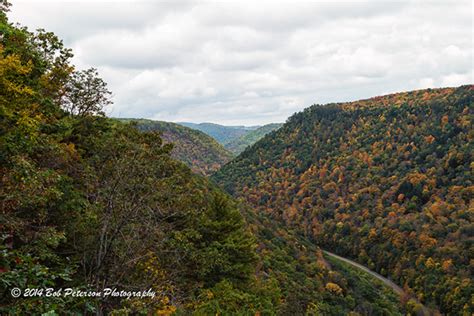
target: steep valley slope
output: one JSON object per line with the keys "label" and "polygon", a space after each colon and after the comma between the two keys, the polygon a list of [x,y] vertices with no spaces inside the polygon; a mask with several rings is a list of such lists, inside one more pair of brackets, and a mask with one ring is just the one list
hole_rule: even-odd
{"label": "steep valley slope", "polygon": [[473,97],[474,86],[467,85],[456,88],[430,89],[399,93],[353,102],[312,106],[292,116],[283,127],[263,138],[212,176],[213,180],[235,196],[243,198],[266,220],[282,223],[285,227],[309,238],[329,251],[351,258],[392,279],[425,304],[438,307],[441,312],[450,315],[472,315],[474,248],[473,200],[474,184],[473,174],[474,132],[472,125],[474,114]]}
{"label": "steep valley slope", "polygon": [[173,143],[172,157],[183,162],[194,172],[206,176],[216,171],[224,164],[231,160],[232,154],[214,139],[203,132],[177,124],[169,122],[140,119],[119,119],[123,122],[127,122],[131,121],[136,123],[137,128],[143,131],[155,131],[160,133],[165,143]]}

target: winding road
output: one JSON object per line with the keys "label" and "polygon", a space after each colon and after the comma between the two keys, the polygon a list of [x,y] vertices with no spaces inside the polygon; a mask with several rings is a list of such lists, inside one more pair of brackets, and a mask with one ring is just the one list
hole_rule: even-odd
{"label": "winding road", "polygon": [[403,289],[396,284],[390,280],[377,273],[358,263],[346,258],[337,255],[328,251],[323,250],[323,252],[329,256],[333,257],[340,260],[352,265],[364,271],[378,279],[388,286],[392,288],[396,293],[400,295],[404,294],[404,293]]}
{"label": "winding road", "polygon": [[[360,264],[349,259],[340,256],[328,251],[322,250],[325,255],[332,257],[345,262],[359,269],[364,271],[369,274],[381,281],[388,286],[392,288],[395,292],[401,296],[405,294],[404,290],[396,284],[390,280],[379,274]],[[423,305],[417,300],[415,301],[424,307],[422,307],[424,316],[437,315],[441,315],[431,311]]]}

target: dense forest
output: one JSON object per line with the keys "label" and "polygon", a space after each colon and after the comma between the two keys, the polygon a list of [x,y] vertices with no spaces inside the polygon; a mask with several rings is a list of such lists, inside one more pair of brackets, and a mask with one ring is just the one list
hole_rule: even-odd
{"label": "dense forest", "polygon": [[[77,71],[70,62],[72,54],[55,35],[41,30],[34,33],[7,23],[4,11],[9,7],[3,1],[0,16],[0,93],[1,239],[0,275],[1,297],[0,313],[16,315],[37,314],[100,314],[112,311],[135,314],[153,312],[169,314],[177,310],[192,310],[207,314],[217,312],[221,298],[231,304],[244,297],[248,311],[266,310],[272,306],[272,299],[256,281],[253,271],[257,259],[254,238],[248,230],[236,204],[202,177],[195,175],[183,164],[170,158],[171,145],[164,144],[158,133],[138,131],[135,127],[103,117],[102,108],[110,103],[108,87],[94,70]],[[72,288],[78,291],[91,291],[106,287],[124,290],[153,289],[158,295],[145,299],[58,297],[47,298],[35,296],[16,299],[10,295],[10,289],[15,288]]]}
{"label": "dense forest", "polygon": [[[4,0],[0,0],[0,234],[2,241],[0,245],[0,315],[75,315],[79,314],[156,315],[269,315],[282,314],[339,315],[344,314],[361,315],[401,314],[408,310],[389,292],[370,282],[357,283],[360,276],[348,269],[334,270],[324,261],[318,248],[295,231],[286,228],[236,201],[172,156],[172,150],[183,143],[168,144],[158,132],[138,128],[136,123],[129,124],[105,117],[103,111],[111,102],[109,89],[95,69],[77,70],[71,62],[72,54],[54,34],[41,30],[34,32],[8,22],[6,14],[10,5]],[[143,298],[64,296],[45,297],[47,288],[70,288],[79,293],[90,293],[105,288],[116,288],[121,291],[142,291],[150,289],[157,295]],[[13,288],[38,290],[37,295],[13,297]]]}
{"label": "dense forest", "polygon": [[400,93],[354,102],[312,106],[288,119],[285,125],[275,132],[269,134],[213,175],[214,180],[235,196],[242,197],[260,214],[279,222],[305,236],[324,248],[355,260],[392,279],[427,305],[434,306],[447,315],[471,315],[474,311],[472,303],[474,287],[472,277],[474,270],[473,177],[474,130],[472,129],[474,85],[455,88],[431,89]]}
{"label": "dense forest", "polygon": [[206,176],[216,171],[224,164],[231,160],[232,154],[224,148],[224,147],[211,137],[200,131],[196,130],[177,124],[168,122],[139,119],[119,119],[123,122],[135,122],[137,128],[143,131],[154,131],[159,132],[162,139],[167,143],[173,144],[173,148],[171,152],[172,157],[185,163],[194,172]]}
{"label": "dense forest", "polygon": [[262,138],[267,134],[281,127],[284,124],[278,123],[272,123],[260,127],[254,130],[249,131],[241,136],[228,142],[224,144],[225,148],[237,155],[244,151],[248,147],[252,145]]}

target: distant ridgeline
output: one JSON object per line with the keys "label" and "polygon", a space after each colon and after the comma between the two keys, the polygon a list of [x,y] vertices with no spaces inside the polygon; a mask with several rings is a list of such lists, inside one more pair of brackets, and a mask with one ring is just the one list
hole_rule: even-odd
{"label": "distant ridgeline", "polygon": [[173,144],[173,149],[171,153],[174,158],[183,162],[195,172],[202,175],[209,175],[217,170],[232,158],[232,154],[214,139],[203,132],[177,124],[168,122],[142,119],[118,119],[123,122],[135,122],[140,130],[145,131],[156,131],[160,133],[164,141]]}
{"label": "distant ridgeline", "polygon": [[278,130],[269,134],[213,175],[212,179],[236,197],[243,197],[255,210],[256,214],[284,224],[287,228],[306,236],[326,249],[354,259],[390,278],[414,294],[425,304],[438,306],[441,312],[451,315],[470,315],[474,312],[472,304],[474,263],[473,259],[474,223],[473,212],[474,172],[473,85],[468,85],[455,88],[431,89],[399,93],[353,102],[312,106],[294,115]]}
{"label": "distant ridgeline", "polygon": [[256,142],[268,133],[281,127],[284,124],[278,123],[274,123],[261,126],[227,126],[211,123],[202,123],[198,124],[192,123],[177,123],[184,126],[201,131],[214,138],[228,150],[236,155],[242,152],[246,148]]}
{"label": "distant ridgeline", "polygon": [[219,143],[224,144],[236,139],[252,130],[256,129],[260,126],[252,126],[248,127],[244,126],[225,126],[217,124],[211,123],[191,123],[183,122],[178,124],[197,130],[199,130],[216,139]]}
{"label": "distant ridgeline", "polygon": [[249,147],[258,141],[262,138],[267,134],[279,128],[284,124],[280,123],[272,123],[259,127],[256,129],[249,131],[245,134],[224,144],[224,147],[235,154],[239,154],[243,151],[248,147]]}

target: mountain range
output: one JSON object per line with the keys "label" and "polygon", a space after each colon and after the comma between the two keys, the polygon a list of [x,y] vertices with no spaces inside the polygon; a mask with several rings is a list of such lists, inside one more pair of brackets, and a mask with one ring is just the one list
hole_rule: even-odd
{"label": "mountain range", "polygon": [[[33,32],[8,20],[9,1],[0,1],[0,254],[0,314],[5,315],[347,315],[472,315],[474,222],[473,218],[474,86],[407,91],[353,102],[314,105],[290,117],[285,124],[259,127],[224,127],[208,123],[190,127],[206,129],[206,133],[173,123],[136,119],[109,119],[103,111],[111,102],[111,91],[95,69],[78,70],[72,63],[72,53],[55,34],[41,30]],[[128,297],[102,295],[104,288],[132,294]],[[81,295],[60,295],[67,288]],[[57,295],[46,295],[52,288]],[[232,149],[235,157],[222,146]],[[143,291],[154,295],[142,297]]]}
{"label": "mountain range", "polygon": [[225,144],[235,139],[236,139],[250,131],[257,129],[257,128],[261,126],[228,126],[212,123],[196,123],[180,122],[181,125],[201,131],[209,135],[222,144]]}
{"label": "mountain range", "polygon": [[178,123],[187,127],[201,131],[212,137],[224,146],[224,147],[235,155],[237,155],[247,147],[251,145],[268,133],[281,127],[282,123],[273,123],[262,126],[227,126],[211,123]]}

